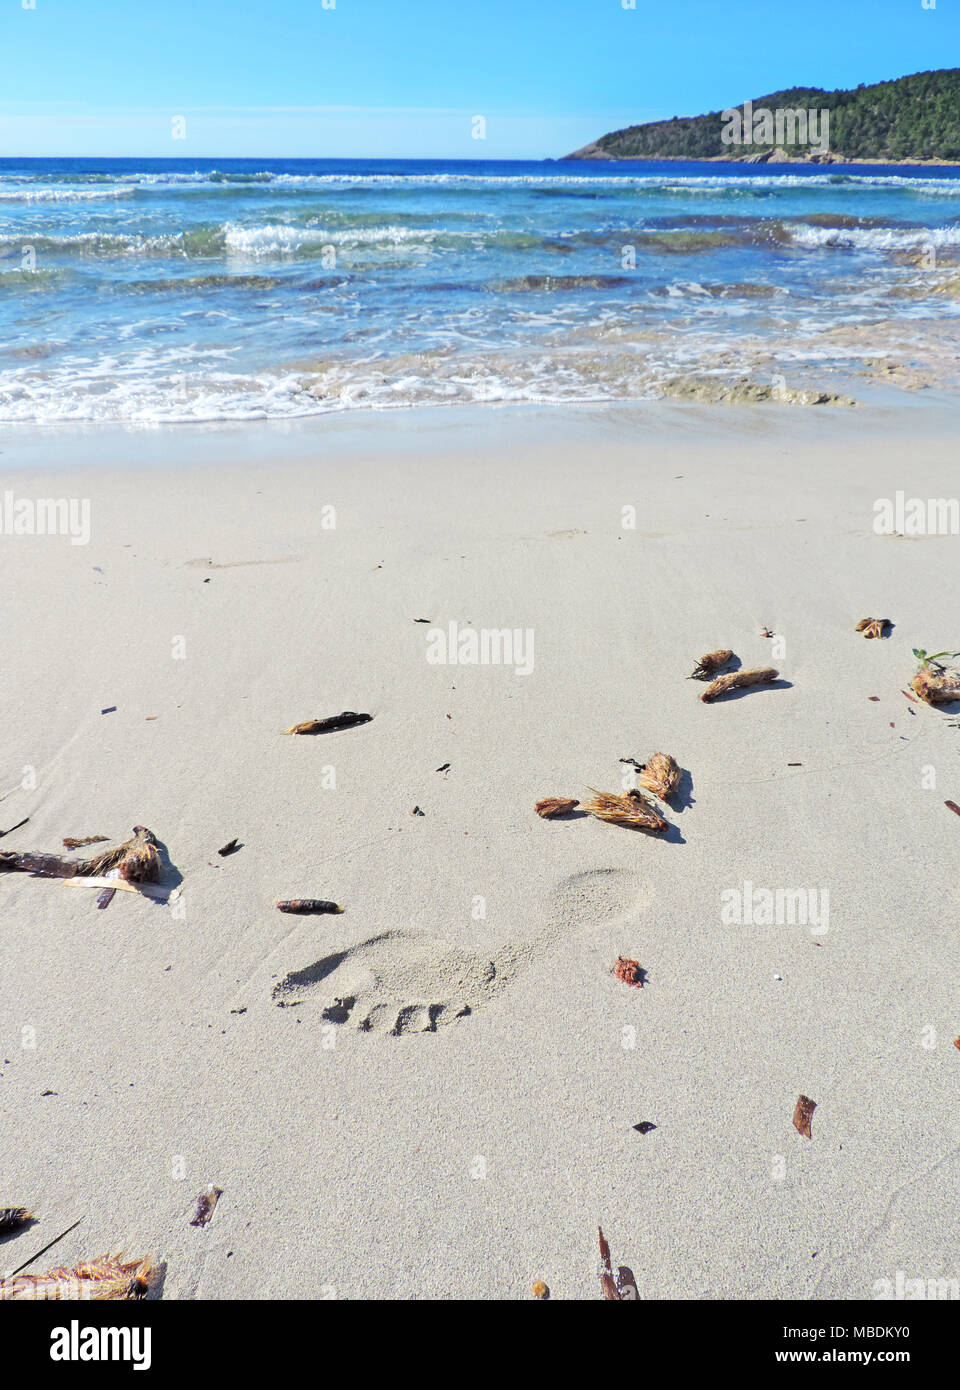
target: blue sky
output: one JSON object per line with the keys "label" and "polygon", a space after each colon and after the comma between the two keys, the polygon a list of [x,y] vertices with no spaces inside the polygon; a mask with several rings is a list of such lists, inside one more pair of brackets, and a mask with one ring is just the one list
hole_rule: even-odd
{"label": "blue sky", "polygon": [[[787,5],[745,0],[1,0],[0,156],[37,154],[193,156],[531,158],[561,155],[614,127],[719,108],[790,85],[853,86],[930,68],[960,66],[960,1],[924,0],[803,0]],[[485,119],[485,139],[474,139],[476,115]]]}

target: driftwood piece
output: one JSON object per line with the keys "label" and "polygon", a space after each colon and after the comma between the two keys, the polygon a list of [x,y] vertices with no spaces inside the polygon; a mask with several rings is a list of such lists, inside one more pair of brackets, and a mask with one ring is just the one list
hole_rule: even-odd
{"label": "driftwood piece", "polygon": [[43,877],[71,878],[82,871],[82,861],[70,860],[60,855],[26,851],[0,851],[0,872],[9,872],[20,871]]}

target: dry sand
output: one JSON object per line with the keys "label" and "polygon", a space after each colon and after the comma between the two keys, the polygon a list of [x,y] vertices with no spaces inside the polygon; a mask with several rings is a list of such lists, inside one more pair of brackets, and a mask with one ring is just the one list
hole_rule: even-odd
{"label": "dry sand", "polygon": [[[180,911],[123,894],[97,912],[94,892],[15,874],[0,876],[1,1202],[34,1206],[42,1222],[2,1246],[7,1270],[82,1216],[41,1267],[120,1247],[165,1261],[164,1298],[526,1298],[538,1278],[559,1298],[596,1298],[597,1223],[647,1298],[873,1298],[880,1279],[957,1277],[955,1196],[960,1169],[956,868],[960,839],[960,728],[900,693],[916,666],[910,648],[958,645],[957,537],[896,538],[872,533],[875,498],[956,494],[955,416],[937,411],[666,408],[435,412],[274,427],[6,438],[2,482],[17,495],[90,498],[92,540],[3,535],[1,829],[30,817],[0,848],[57,850],[64,835],[125,837],[137,822],[157,832],[183,882]],[[620,789],[620,761],[670,751],[689,774],[666,836],[645,836],[582,816],[550,823],[532,812],[538,798]],[[534,630],[535,669],[427,663],[428,625]],[[829,892],[829,927],[724,925],[720,895],[743,884]],[[689,673],[700,654],[721,645],[782,673],[784,683],[704,706]],[[346,709],[371,712],[371,724],[316,738],[281,736],[293,722]],[[341,902],[342,916],[281,916],[276,898],[310,896]],[[189,1228],[194,1198],[212,1180],[225,1192],[208,1228]],[[617,955],[637,958],[650,976],[641,991],[611,977]],[[866,642],[852,629],[864,615],[894,619],[889,640]],[[818,1101],[810,1142],[790,1124],[799,1093]],[[345,1023],[324,1025],[322,1009],[346,997]],[[225,860],[215,850],[235,836],[244,848]]]}

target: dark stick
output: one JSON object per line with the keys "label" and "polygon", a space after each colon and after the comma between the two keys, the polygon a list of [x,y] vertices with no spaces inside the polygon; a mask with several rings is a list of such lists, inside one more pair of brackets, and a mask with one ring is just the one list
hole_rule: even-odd
{"label": "dark stick", "polygon": [[55,1245],[80,1224],[84,1218],[81,1217],[65,1230],[16,1269],[12,1271],[8,1278],[11,1279],[21,1272],[38,1259]]}
{"label": "dark stick", "polygon": [[281,912],[299,914],[322,913],[340,913],[344,910],[334,902],[324,900],[301,899],[297,900],[279,900],[276,905]]}

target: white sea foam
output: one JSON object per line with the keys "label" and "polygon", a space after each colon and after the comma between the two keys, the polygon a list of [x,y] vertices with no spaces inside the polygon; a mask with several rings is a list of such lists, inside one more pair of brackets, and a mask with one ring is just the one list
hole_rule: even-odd
{"label": "white sea foam", "polygon": [[133,184],[104,186],[100,185],[85,185],[73,187],[16,185],[0,184],[0,201],[36,203],[84,201],[121,198],[135,194],[137,190]]}
{"label": "white sea foam", "polygon": [[301,227],[284,224],[268,224],[245,227],[229,222],[224,228],[226,251],[253,257],[259,257],[280,254],[292,254],[304,247],[323,245],[367,244],[406,245],[418,243],[429,244],[437,238],[450,235],[442,228],[405,227],[396,225],[350,228]]}
{"label": "white sea foam", "polygon": [[[364,185],[394,187],[440,186],[530,187],[548,190],[553,187],[658,188],[663,190],[730,189],[774,189],[840,187],[907,189],[960,197],[960,179],[935,175],[859,173],[850,172],[853,166],[833,166],[830,173],[757,173],[739,169],[707,174],[699,172],[641,173],[496,173],[484,174],[446,171],[395,173],[365,171],[300,174],[266,171],[242,175],[214,171],[174,172],[124,171],[117,186],[106,182],[77,185],[76,195],[87,189],[111,189],[110,193],[88,193],[84,196],[115,196],[111,190],[118,186],[128,193],[135,187],[161,189],[172,186],[230,190],[282,188],[325,188]],[[49,187],[42,182],[23,175],[21,180],[7,179],[7,187]]]}
{"label": "white sea foam", "polygon": [[[945,296],[892,297],[889,292],[917,278],[891,251],[960,245],[960,222],[927,229],[909,224],[922,219],[945,222],[955,209],[920,197],[960,196],[960,178],[734,169],[613,171],[556,165],[518,171],[281,173],[240,181],[207,173],[130,173],[86,182],[72,169],[51,180],[0,175],[0,420],[130,422],[243,420],[473,402],[630,400],[649,397],[668,374],[738,371],[767,380],[774,360],[842,360],[845,329],[857,325],[848,356],[916,339],[917,354],[953,328],[960,307]],[[315,259],[325,246],[337,247],[336,270],[330,273]],[[815,222],[864,219],[855,227],[808,225],[799,219],[809,213]],[[864,275],[860,256],[842,256],[846,247],[871,255],[871,274]],[[635,263],[625,270],[622,252],[634,242]],[[817,254],[783,255],[785,242]]]}
{"label": "white sea foam", "polygon": [[833,228],[795,224],[790,224],[788,228],[791,238],[797,245],[808,247],[860,248],[881,251],[891,251],[918,248],[960,245],[960,226],[941,228]]}

